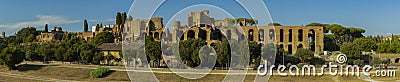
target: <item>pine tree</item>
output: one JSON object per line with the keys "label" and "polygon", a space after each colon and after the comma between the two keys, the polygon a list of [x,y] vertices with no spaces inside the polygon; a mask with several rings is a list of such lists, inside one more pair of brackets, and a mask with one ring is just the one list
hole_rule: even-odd
{"label": "pine tree", "polygon": [[48,31],[48,24],[46,24],[45,27],[44,32],[47,33]]}
{"label": "pine tree", "polygon": [[84,21],[84,32],[88,32],[88,23],[86,19]]}

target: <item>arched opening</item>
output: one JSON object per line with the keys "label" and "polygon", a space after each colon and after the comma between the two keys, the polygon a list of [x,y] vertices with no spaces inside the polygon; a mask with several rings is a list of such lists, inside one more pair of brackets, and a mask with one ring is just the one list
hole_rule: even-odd
{"label": "arched opening", "polygon": [[154,31],[156,26],[155,25],[153,21],[151,19],[148,24],[148,28],[149,26],[148,30],[150,31]]}
{"label": "arched opening", "polygon": [[274,40],[275,34],[275,33],[273,29],[270,29],[269,32],[269,38],[270,40]]}
{"label": "arched opening", "polygon": [[285,47],[283,46],[285,45],[281,44],[280,43],[279,48],[283,48],[282,49]]}
{"label": "arched opening", "polygon": [[156,32],[154,34],[154,39],[159,40],[159,34],[160,33]]}
{"label": "arched opening", "polygon": [[227,30],[226,35],[228,40],[231,40],[231,30]]}
{"label": "arched opening", "polygon": [[187,38],[195,38],[195,32],[193,30],[189,30],[187,34]]}
{"label": "arched opening", "polygon": [[298,41],[301,42],[303,41],[303,31],[304,30],[300,29],[298,31]]}
{"label": "arched opening", "polygon": [[292,44],[289,44],[288,47],[288,53],[290,54],[294,53],[293,52],[292,46],[293,48]]}
{"label": "arched opening", "polygon": [[259,41],[264,41],[264,30],[263,29],[259,29]]}
{"label": "arched opening", "polygon": [[395,61],[395,63],[400,63],[400,58],[396,58]]}
{"label": "arched opening", "polygon": [[303,46],[304,45],[300,44],[296,47],[299,49],[299,48],[303,48]]}
{"label": "arched opening", "polygon": [[312,29],[310,29],[308,33],[308,38],[310,49],[310,50],[315,51],[315,31]]}
{"label": "arched opening", "polygon": [[201,29],[199,29],[199,32],[198,37],[202,39],[202,40],[206,40],[207,38],[207,32],[205,30]]}
{"label": "arched opening", "polygon": [[280,32],[279,36],[280,38],[280,42],[284,42],[284,30],[282,29],[280,29],[279,34]]}
{"label": "arched opening", "polygon": [[170,60],[167,60],[166,62],[167,66],[171,66],[172,65]]}
{"label": "arched opening", "polygon": [[252,29],[251,28],[248,32],[248,40],[250,41],[254,41],[254,30]]}
{"label": "arched opening", "polygon": [[293,37],[292,38],[293,32],[292,34],[293,30],[291,29],[289,29],[288,33],[289,31],[289,36],[288,34],[289,38],[288,37],[290,43],[291,41],[292,43]]}

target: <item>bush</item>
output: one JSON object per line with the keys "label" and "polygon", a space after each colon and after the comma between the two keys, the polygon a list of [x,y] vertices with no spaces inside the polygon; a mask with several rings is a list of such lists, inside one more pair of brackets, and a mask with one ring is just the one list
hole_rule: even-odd
{"label": "bush", "polygon": [[90,72],[90,76],[94,78],[98,78],[102,77],[106,74],[110,72],[110,69],[107,67],[100,67]]}

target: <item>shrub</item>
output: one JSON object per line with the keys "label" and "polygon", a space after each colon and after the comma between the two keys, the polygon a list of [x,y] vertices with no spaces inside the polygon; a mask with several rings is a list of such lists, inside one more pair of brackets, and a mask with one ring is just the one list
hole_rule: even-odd
{"label": "shrub", "polygon": [[110,72],[110,69],[107,67],[100,67],[90,72],[90,76],[94,78],[98,78],[102,77],[106,74]]}

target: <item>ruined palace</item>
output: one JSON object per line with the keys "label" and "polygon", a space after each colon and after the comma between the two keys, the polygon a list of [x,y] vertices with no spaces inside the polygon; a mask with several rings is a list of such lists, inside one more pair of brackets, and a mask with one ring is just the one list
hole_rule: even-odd
{"label": "ruined palace", "polygon": [[[247,38],[241,38],[244,39],[262,44],[267,44],[264,42],[272,42],[283,49],[291,54],[295,54],[298,48],[307,48],[316,52],[323,52],[324,46],[324,41],[323,43],[324,36],[323,27],[317,26],[248,26],[240,24],[236,24],[244,21],[233,21],[233,24],[228,18],[223,20],[216,20],[213,18],[211,18],[208,10],[202,10],[204,11],[188,13],[188,20],[186,24],[182,25],[180,21],[175,21],[171,23],[172,30],[170,33],[169,29],[164,26],[163,22],[163,18],[159,17],[148,19],[137,19],[132,21],[128,21],[125,29],[130,32],[123,38],[126,40],[136,40],[144,35],[152,36],[157,41],[163,40],[166,41],[178,42],[180,40],[186,40],[189,38],[193,38],[206,40],[208,45],[212,45],[213,43],[217,43],[221,41],[221,39],[236,40],[241,40],[237,36],[242,36]],[[231,27],[238,27],[242,28],[242,32],[236,29],[227,29]]]}

